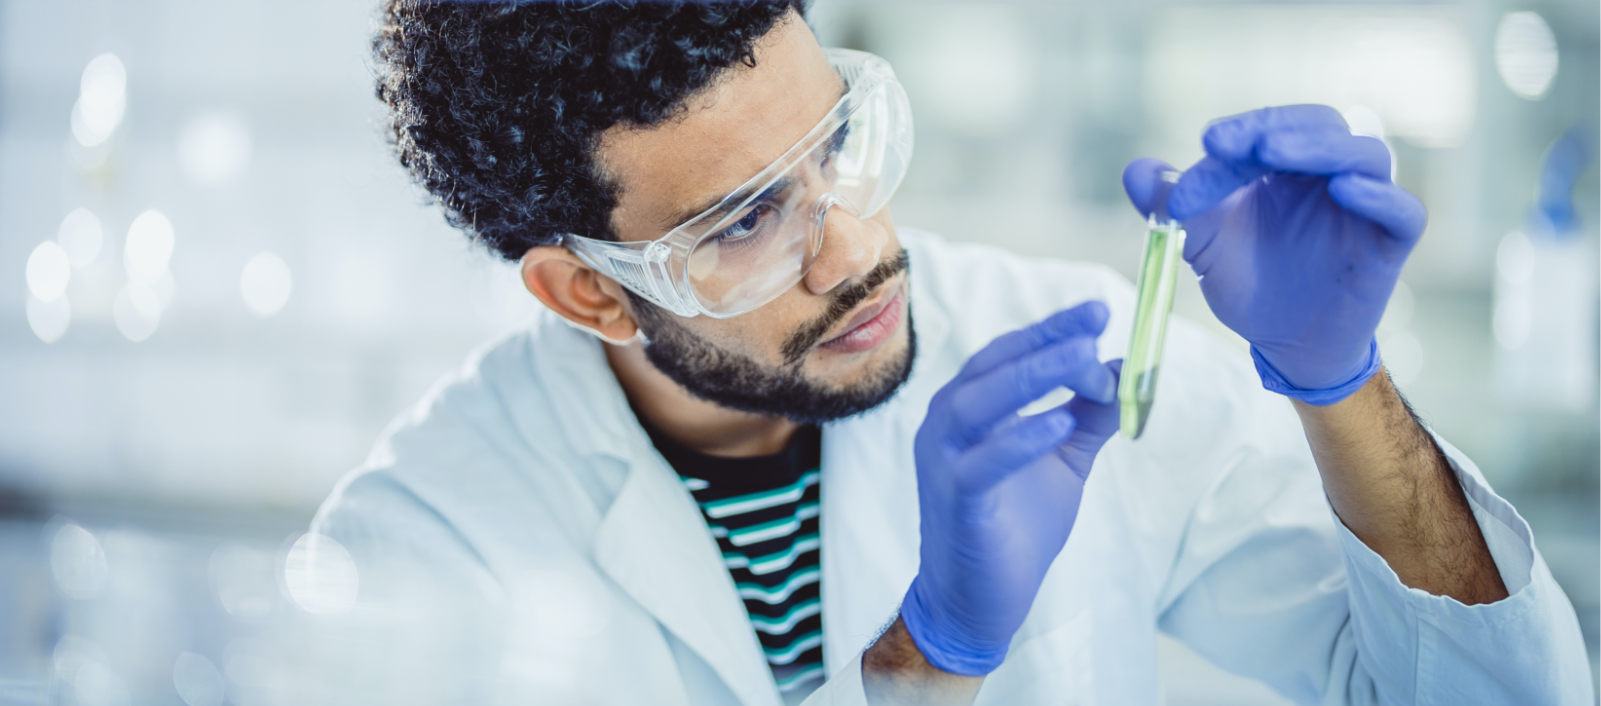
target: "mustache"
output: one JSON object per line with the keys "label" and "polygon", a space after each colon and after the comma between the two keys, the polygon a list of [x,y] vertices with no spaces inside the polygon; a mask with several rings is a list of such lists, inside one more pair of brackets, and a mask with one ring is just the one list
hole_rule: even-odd
{"label": "mustache", "polygon": [[845,318],[857,305],[871,296],[887,281],[908,270],[909,259],[903,247],[895,256],[882,261],[859,282],[837,291],[832,295],[826,311],[815,319],[803,325],[787,338],[781,349],[785,366],[798,364],[810,349],[837,323]]}

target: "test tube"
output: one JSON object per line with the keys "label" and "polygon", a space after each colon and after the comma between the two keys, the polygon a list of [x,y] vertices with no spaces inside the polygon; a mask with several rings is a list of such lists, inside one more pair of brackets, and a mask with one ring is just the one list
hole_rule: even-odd
{"label": "test tube", "polygon": [[1168,195],[1180,174],[1175,171],[1162,172],[1152,210],[1147,220],[1147,238],[1137,280],[1137,301],[1130,343],[1122,368],[1118,392],[1122,435],[1136,440],[1142,434],[1154,401],[1155,390],[1186,234],[1179,222],[1170,217],[1167,210]]}

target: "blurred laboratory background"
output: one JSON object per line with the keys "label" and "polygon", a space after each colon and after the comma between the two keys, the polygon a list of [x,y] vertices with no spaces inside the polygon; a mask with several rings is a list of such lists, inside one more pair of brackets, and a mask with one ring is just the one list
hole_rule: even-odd
{"label": "blurred laboratory background", "polygon": [[[301,532],[341,474],[359,464],[382,428],[477,347],[535,312],[511,268],[472,247],[411,186],[382,140],[367,51],[374,7],[370,0],[0,0],[0,704],[264,704],[317,702],[304,675],[333,674],[339,653],[287,655],[276,635],[352,608],[354,583],[337,580],[349,560]],[[1141,247],[1141,222],[1124,202],[1118,176],[1127,160],[1148,154],[1185,167],[1200,157],[1199,135],[1209,119],[1267,105],[1314,102],[1340,108],[1354,131],[1383,138],[1394,152],[1397,180],[1425,201],[1432,219],[1380,329],[1380,344],[1395,379],[1427,422],[1470,455],[1532,525],[1538,545],[1578,611],[1594,665],[1601,585],[1601,417],[1598,413],[1598,38],[1601,8],[1594,0],[1419,2],[1220,2],[1073,0],[960,4],[906,0],[815,0],[809,19],[824,43],[878,52],[894,65],[914,104],[918,136],[912,171],[892,205],[897,222],[1034,256],[1104,261],[1131,276]],[[1224,674],[1177,644],[1163,640],[1164,686],[1171,706],[1285,704],[1265,688]],[[1192,282],[1176,308],[1245,347],[1212,319]],[[427,701],[416,691],[389,695],[391,703]]]}

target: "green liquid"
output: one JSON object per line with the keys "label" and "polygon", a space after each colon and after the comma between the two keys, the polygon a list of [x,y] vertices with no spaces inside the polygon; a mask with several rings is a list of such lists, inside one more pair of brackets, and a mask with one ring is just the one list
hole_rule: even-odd
{"label": "green liquid", "polygon": [[1186,233],[1175,221],[1157,224],[1153,217],[1149,222],[1148,236],[1137,283],[1138,297],[1130,345],[1123,365],[1118,392],[1122,435],[1130,439],[1137,439],[1142,433],[1154,401],[1156,383],[1177,281],[1178,269]]}

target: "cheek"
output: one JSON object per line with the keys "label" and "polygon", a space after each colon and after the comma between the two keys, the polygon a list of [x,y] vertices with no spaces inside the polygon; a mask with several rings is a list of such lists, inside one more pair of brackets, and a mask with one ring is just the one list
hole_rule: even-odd
{"label": "cheek", "polygon": [[785,297],[781,297],[768,305],[747,314],[729,319],[713,319],[709,317],[697,317],[689,320],[679,319],[682,328],[704,341],[720,349],[739,354],[766,366],[779,366],[782,361],[780,350],[785,339],[799,324],[788,319],[796,314],[781,303]]}

